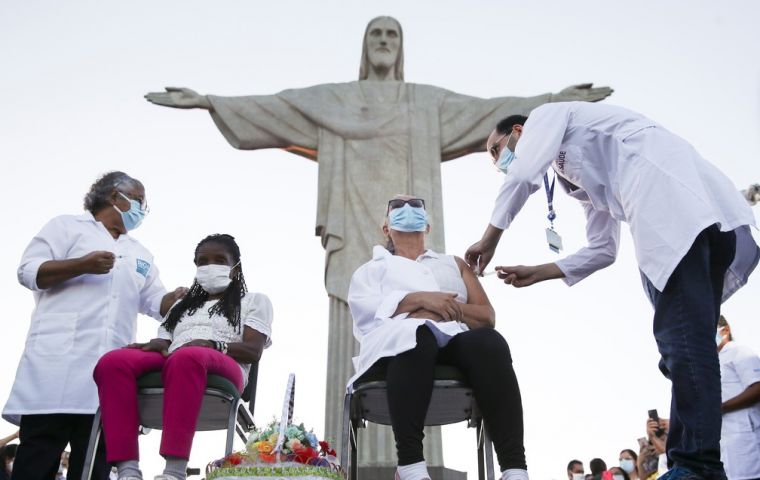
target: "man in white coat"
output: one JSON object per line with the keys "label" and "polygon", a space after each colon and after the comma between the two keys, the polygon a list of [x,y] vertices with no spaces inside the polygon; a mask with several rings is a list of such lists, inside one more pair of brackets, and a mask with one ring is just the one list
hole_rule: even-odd
{"label": "man in white coat", "polygon": [[[617,106],[577,102],[541,105],[526,117],[512,116],[500,122],[488,138],[487,147],[497,165],[506,175],[497,197],[491,220],[482,238],[468,249],[465,256],[472,268],[481,273],[491,259],[502,234],[531,195],[540,188],[542,177],[549,203],[549,218],[553,220],[552,193],[546,173],[551,166],[564,190],[582,203],[586,214],[588,246],[560,261],[534,266],[496,267],[502,280],[519,288],[549,279],[562,278],[569,286],[615,261],[621,221],[629,224],[644,285],[655,309],[654,333],[661,356],[660,369],[672,382],[672,399],[667,452],[670,466],[667,479],[725,479],[720,456],[721,405],[719,364],[714,339],[721,303],[744,284],[760,258],[760,252],[748,229],[755,219],[746,201],[727,177],[700,156],[689,143],[644,116]],[[554,229],[547,229],[547,239],[554,250],[562,247]]]}
{"label": "man in white coat", "polygon": [[760,357],[751,349],[734,341],[730,326],[725,318],[721,315],[718,324],[716,340],[721,372],[723,422],[721,438],[721,457],[729,480],[748,480],[760,478]]}

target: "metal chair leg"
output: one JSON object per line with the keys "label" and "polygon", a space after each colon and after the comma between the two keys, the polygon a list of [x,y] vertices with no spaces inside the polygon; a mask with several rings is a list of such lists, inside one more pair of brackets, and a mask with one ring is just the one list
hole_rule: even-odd
{"label": "metal chair leg", "polygon": [[349,472],[349,455],[348,451],[350,442],[350,415],[351,393],[346,393],[344,397],[342,429],[340,455],[340,463],[345,472]]}
{"label": "metal chair leg", "polygon": [[101,431],[101,412],[99,407],[94,416],[91,432],[82,472],[82,480],[90,480],[94,464],[96,453],[99,443]]}
{"label": "metal chair leg", "polygon": [[234,436],[236,428],[237,412],[241,402],[239,401],[230,405],[227,429],[227,434],[225,450],[225,456],[230,455],[233,449]]}
{"label": "metal chair leg", "polygon": [[477,447],[478,469],[478,480],[485,480],[485,467],[484,463],[485,459],[484,452],[484,434],[483,421],[479,420],[476,425],[476,443]]}
{"label": "metal chair leg", "polygon": [[484,434],[484,449],[486,468],[487,480],[494,480],[494,475],[493,452],[492,443],[491,438],[484,423],[483,427]]}
{"label": "metal chair leg", "polygon": [[349,480],[358,480],[358,461],[357,457],[358,445],[358,423],[353,421],[350,424],[350,475]]}

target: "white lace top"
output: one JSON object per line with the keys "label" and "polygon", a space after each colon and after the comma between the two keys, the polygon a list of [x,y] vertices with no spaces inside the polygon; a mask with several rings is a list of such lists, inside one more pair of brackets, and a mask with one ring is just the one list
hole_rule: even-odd
{"label": "white lace top", "polygon": [[[272,305],[270,301],[266,295],[249,291],[241,300],[241,326],[240,331],[229,324],[227,318],[217,314],[211,316],[208,311],[218,300],[209,300],[192,315],[185,313],[177,324],[173,332],[167,331],[163,326],[159,326],[158,337],[172,342],[168,350],[170,354],[171,352],[195,339],[222,341],[228,343],[241,342],[243,338],[243,326],[247,326],[263,334],[267,337],[265,348],[271,346]],[[246,384],[250,368],[250,364],[240,364],[243,372],[243,379]]]}

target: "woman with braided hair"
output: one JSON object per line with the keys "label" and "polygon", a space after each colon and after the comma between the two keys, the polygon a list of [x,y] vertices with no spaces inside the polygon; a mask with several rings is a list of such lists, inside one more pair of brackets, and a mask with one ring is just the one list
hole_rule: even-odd
{"label": "woman with braided hair", "polygon": [[138,464],[138,430],[139,422],[136,381],[144,373],[161,370],[165,389],[163,427],[160,453],[167,460],[163,475],[156,476],[155,480],[174,480],[187,478],[185,473],[208,373],[224,376],[242,391],[251,364],[260,360],[263,349],[271,345],[272,306],[264,294],[248,292],[243,274],[239,248],[231,235],[217,234],[204,238],[196,247],[194,261],[197,271],[194,281],[187,294],[173,305],[159,328],[158,337],[146,343],[136,343],[108,353],[101,358],[93,374],[98,387],[108,462],[117,465],[119,480],[143,479]]}

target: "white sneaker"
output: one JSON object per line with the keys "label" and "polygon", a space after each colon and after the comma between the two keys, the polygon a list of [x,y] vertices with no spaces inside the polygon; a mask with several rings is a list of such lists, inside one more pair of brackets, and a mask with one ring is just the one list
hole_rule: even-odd
{"label": "white sneaker", "polygon": [[118,477],[118,480],[143,480],[142,477],[132,476],[126,476],[122,477]]}
{"label": "white sneaker", "polygon": [[177,477],[175,477],[171,475],[166,474],[162,474],[154,477],[154,480],[182,480]]}

